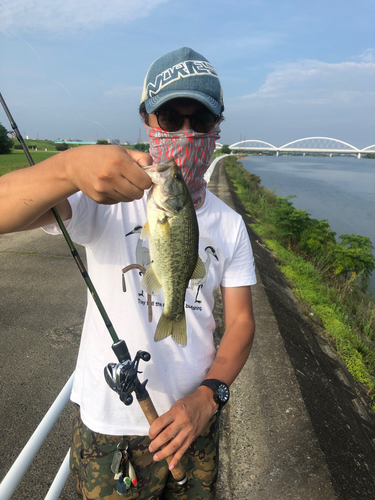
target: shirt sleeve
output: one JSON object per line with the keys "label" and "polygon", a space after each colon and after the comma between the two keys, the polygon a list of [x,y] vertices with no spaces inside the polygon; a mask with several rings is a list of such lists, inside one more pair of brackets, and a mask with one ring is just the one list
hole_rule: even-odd
{"label": "shirt sleeve", "polygon": [[[68,231],[71,238],[74,242],[88,247],[100,237],[104,229],[106,219],[98,216],[100,207],[102,211],[106,210],[106,206],[99,205],[81,192],[78,192],[68,198],[72,211],[72,218],[64,223]],[[42,229],[48,234],[57,235],[62,234],[57,222],[43,227]]]}
{"label": "shirt sleeve", "polygon": [[225,268],[221,284],[224,287],[235,287],[253,285],[257,283],[253,253],[251,245],[244,221],[243,222],[242,217],[237,235],[234,251],[230,261]]}

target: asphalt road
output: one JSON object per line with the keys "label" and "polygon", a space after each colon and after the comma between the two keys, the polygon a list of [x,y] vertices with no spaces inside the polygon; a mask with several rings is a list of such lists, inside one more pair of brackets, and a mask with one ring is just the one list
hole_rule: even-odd
{"label": "asphalt road", "polygon": [[[85,284],[62,236],[51,237],[39,229],[27,232],[0,236],[0,267],[1,271],[0,288],[0,401],[0,438],[1,448],[0,477],[3,478],[74,370],[78,349],[86,302]],[[70,445],[70,416],[72,407],[68,404],[41,449],[12,498],[18,500],[44,498],[53,479]],[[76,498],[71,495],[65,498]]]}

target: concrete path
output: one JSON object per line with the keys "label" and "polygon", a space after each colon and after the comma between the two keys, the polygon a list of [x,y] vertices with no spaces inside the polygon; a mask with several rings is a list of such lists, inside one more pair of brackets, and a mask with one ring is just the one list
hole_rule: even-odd
{"label": "concrete path", "polygon": [[[375,500],[375,468],[373,438],[374,423],[365,403],[353,381],[325,342],[316,338],[316,334],[306,322],[267,250],[256,234],[250,231],[258,272],[258,284],[252,289],[257,327],[256,338],[252,354],[232,388],[230,402],[222,413],[220,471],[216,499],[223,500]],[[0,444],[0,479],[4,476],[74,369],[86,301],[85,286],[63,238],[45,235],[41,229],[25,233],[0,236],[0,381]],[[43,499],[70,444],[71,409],[68,405],[12,498],[16,500]],[[227,181],[224,170],[219,163],[211,178],[208,188],[247,218]],[[216,339],[223,333],[220,295],[217,295],[215,315],[217,319]],[[72,500],[76,498],[73,481],[70,477],[59,500]]]}

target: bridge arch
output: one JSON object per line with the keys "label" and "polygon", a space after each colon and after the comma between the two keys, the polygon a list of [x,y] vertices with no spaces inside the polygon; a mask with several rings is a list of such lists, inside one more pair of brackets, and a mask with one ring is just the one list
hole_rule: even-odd
{"label": "bridge arch", "polygon": [[372,145],[367,147],[362,150],[364,151],[374,151],[375,153],[375,144]]}
{"label": "bridge arch", "polygon": [[[308,137],[293,141],[284,145],[278,149],[281,150],[291,147],[298,149],[343,149],[342,147],[343,145],[350,149],[354,152],[359,151],[356,147],[350,144],[340,140],[332,138],[324,137]],[[298,143],[301,143],[300,147]]]}
{"label": "bridge arch", "polygon": [[277,147],[271,144],[261,140],[244,140],[231,145],[229,149],[261,149],[265,147],[268,149],[270,148],[275,150],[279,149]]}

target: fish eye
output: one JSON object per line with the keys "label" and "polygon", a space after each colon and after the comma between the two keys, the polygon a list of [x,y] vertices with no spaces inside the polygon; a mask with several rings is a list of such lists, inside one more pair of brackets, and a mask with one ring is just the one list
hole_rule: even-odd
{"label": "fish eye", "polygon": [[174,178],[177,180],[182,180],[182,174],[178,172],[174,174]]}

